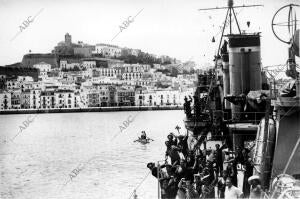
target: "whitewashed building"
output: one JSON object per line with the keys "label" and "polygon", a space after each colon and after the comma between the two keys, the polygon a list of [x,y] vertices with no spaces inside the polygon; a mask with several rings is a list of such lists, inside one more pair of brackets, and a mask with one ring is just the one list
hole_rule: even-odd
{"label": "whitewashed building", "polygon": [[95,72],[94,72],[96,76],[100,76],[113,77],[121,76],[122,72],[122,70],[115,68],[99,68],[95,69]]}
{"label": "whitewashed building", "polygon": [[46,62],[41,62],[36,64],[35,65],[34,63],[33,68],[35,68],[39,70],[39,76],[43,79],[45,79],[47,76],[48,78],[47,73],[51,71],[51,64],[45,63]]}
{"label": "whitewashed building", "polygon": [[11,93],[7,91],[0,91],[0,110],[4,110],[11,109]]}
{"label": "whitewashed building", "polygon": [[81,64],[78,62],[69,62],[66,60],[61,60],[60,63],[60,70],[64,70],[68,69],[66,70],[70,69],[74,69],[75,67],[79,69]]}
{"label": "whitewashed building", "polygon": [[24,90],[23,92],[22,90],[21,97],[21,109],[29,109],[30,107],[30,90]]}
{"label": "whitewashed building", "polygon": [[54,89],[50,89],[52,90],[47,90],[41,91],[40,100],[42,110],[43,109],[51,109],[55,108],[55,100]]}
{"label": "whitewashed building", "polygon": [[142,77],[142,73],[140,72],[126,72],[128,73],[123,73],[122,75],[122,79],[125,80],[130,80],[128,81],[133,80],[140,80]]}
{"label": "whitewashed building", "polygon": [[31,90],[30,91],[30,108],[35,109],[40,109],[41,107],[41,89],[33,89]]}
{"label": "whitewashed building", "polygon": [[11,92],[11,108],[14,109],[20,109],[21,107],[21,89],[13,89]]}
{"label": "whitewashed building", "polygon": [[16,79],[9,79],[11,80],[7,80],[5,84],[6,84],[6,89],[10,91],[15,89],[19,89],[21,84],[19,83],[21,82]]}
{"label": "whitewashed building", "polygon": [[181,101],[180,92],[179,90],[171,90],[167,89],[163,90],[164,89],[156,90],[151,90],[141,89],[136,91],[135,99],[136,101],[135,102],[137,106],[155,106],[162,105],[160,106],[171,105],[182,105],[183,102]]}
{"label": "whitewashed building", "polygon": [[74,108],[75,106],[75,96],[74,91],[70,90],[59,90],[55,92],[54,93],[55,108]]}
{"label": "whitewashed building", "polygon": [[121,48],[115,45],[108,44],[104,44],[103,43],[99,44],[96,44],[95,49],[96,50],[91,53],[96,54],[101,54],[105,57],[120,57],[121,55],[122,48],[121,50]]}
{"label": "whitewashed building", "polygon": [[96,67],[96,61],[82,61],[81,66],[83,68],[88,69],[92,69]]}

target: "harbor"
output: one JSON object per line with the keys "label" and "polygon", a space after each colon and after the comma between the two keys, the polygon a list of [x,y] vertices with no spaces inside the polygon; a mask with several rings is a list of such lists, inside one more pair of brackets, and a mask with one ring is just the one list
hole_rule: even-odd
{"label": "harbor", "polygon": [[[93,1],[86,3],[75,0],[71,5],[67,0],[59,3],[53,1],[47,9],[42,8],[33,16],[27,17],[11,41],[21,48],[19,53],[11,45],[3,44],[6,54],[0,61],[0,141],[0,198],[9,199],[45,198],[50,199],[96,199],[100,198],[131,199],[300,199],[300,65],[300,24],[297,17],[300,12],[300,4],[295,0],[288,0],[284,2],[262,1],[215,0],[202,2],[193,0],[189,2],[165,0],[132,2],[115,0],[111,2]],[[12,7],[27,10],[24,3],[16,4],[6,2],[0,17],[7,18]],[[55,20],[59,29],[44,33],[45,27],[37,20],[42,20],[51,23]],[[32,29],[34,33],[29,39],[26,33]],[[42,5],[32,1],[34,9]],[[119,22],[119,15],[129,15]],[[118,22],[119,26],[112,29],[111,24]],[[49,42],[40,36],[49,35]],[[59,42],[63,33],[65,40]],[[57,13],[53,17],[48,13]],[[75,20],[81,26],[74,25]],[[29,40],[20,41],[24,37]]]}
{"label": "harbor", "polygon": [[100,107],[80,108],[70,108],[64,109],[60,108],[46,109],[18,109],[4,110],[0,111],[0,115],[2,114],[6,115],[7,114],[29,114],[50,113],[70,113],[75,112],[73,113],[80,112],[106,112],[127,111],[145,111],[150,110],[148,111],[157,110],[183,110],[183,106],[122,106],[118,107]]}
{"label": "harbor", "polygon": [[[4,138],[12,138],[19,131],[19,127],[29,115],[0,115],[1,150],[0,155],[1,180],[0,184],[1,198],[13,199],[18,198],[128,198],[142,179],[149,173],[144,163],[164,156],[164,143],[158,141],[166,137],[171,128],[175,133],[175,125],[183,126],[182,118],[185,114],[180,110],[172,110],[170,111],[117,112],[85,113],[65,113],[39,114],[29,126],[11,142],[2,143]],[[137,193],[145,199],[157,198],[157,182],[149,176],[140,187]],[[133,142],[139,135],[142,130],[146,131],[155,141],[148,145]],[[120,127],[129,116],[134,116],[139,113],[126,129],[120,133]],[[70,181],[70,173],[78,167],[83,167],[79,174]],[[177,120],[168,120],[171,116],[176,116]],[[111,141],[116,134],[117,136]]]}

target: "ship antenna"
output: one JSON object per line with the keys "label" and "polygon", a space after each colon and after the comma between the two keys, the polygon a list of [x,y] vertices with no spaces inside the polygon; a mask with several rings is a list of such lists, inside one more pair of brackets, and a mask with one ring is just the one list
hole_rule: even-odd
{"label": "ship antenna", "polygon": [[[300,57],[299,48],[300,48],[299,43],[299,39],[300,31],[298,30],[297,29],[297,25],[298,21],[296,15],[296,8],[300,8],[300,5],[296,4],[288,4],[288,5],[281,7],[274,15],[272,21],[272,25],[271,23],[273,33],[278,40],[289,45],[288,52],[289,57],[287,61],[286,68],[286,75],[294,79],[298,78],[299,75],[296,69],[297,65],[296,66],[295,56]],[[288,9],[288,12],[287,21],[278,23],[275,23],[278,14],[282,12],[284,9]],[[274,28],[280,26],[286,26],[287,28],[287,32],[289,36],[288,38],[284,38],[278,34],[278,31]]]}
{"label": "ship antenna", "polygon": [[229,32],[231,36],[232,32],[232,27],[233,17],[235,20],[236,24],[239,31],[239,34],[242,34],[240,28],[236,15],[235,10],[233,9],[237,8],[252,7],[264,6],[262,5],[244,5],[234,6],[234,1],[232,0],[228,0],[228,2],[227,7],[222,7],[208,8],[198,9],[198,11],[218,10],[223,9],[227,9],[227,13],[226,14],[224,23],[222,28],[222,32],[219,44],[217,51],[217,55],[215,56],[219,56],[219,53],[222,40],[224,35],[224,31],[227,25],[227,21],[229,20],[229,27],[230,31]]}

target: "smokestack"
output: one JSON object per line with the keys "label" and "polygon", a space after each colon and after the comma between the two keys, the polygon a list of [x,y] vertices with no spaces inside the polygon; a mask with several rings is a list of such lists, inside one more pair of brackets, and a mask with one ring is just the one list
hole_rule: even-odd
{"label": "smokestack", "polygon": [[[258,34],[238,35],[228,35],[229,41],[229,68],[230,90],[230,94],[233,96],[239,96],[243,94],[247,95],[249,91],[261,90],[261,70],[260,35]],[[239,119],[239,115],[237,113],[242,111],[242,106],[238,105],[231,104],[232,114],[232,119]]]}

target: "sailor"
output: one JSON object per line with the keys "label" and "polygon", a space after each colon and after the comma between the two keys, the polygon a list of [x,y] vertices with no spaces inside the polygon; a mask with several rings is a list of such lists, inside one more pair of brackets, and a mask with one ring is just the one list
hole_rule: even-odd
{"label": "sailor", "polygon": [[246,148],[245,147],[242,151],[244,160],[243,162],[244,164],[243,166],[245,170],[244,173],[243,188],[243,192],[245,197],[249,197],[250,191],[250,185],[248,184],[248,180],[253,174],[253,172],[254,164],[252,160],[249,156],[250,150]]}
{"label": "sailor", "polygon": [[225,149],[224,144],[221,148],[219,144],[216,144],[215,147],[216,147],[215,154],[215,158],[217,170],[217,172],[218,176],[220,172],[220,176],[222,174],[223,170],[223,153],[222,151],[224,147]]}
{"label": "sailor", "polygon": [[[171,131],[167,137],[168,140],[170,144],[176,146],[177,144],[177,139],[175,135],[174,135]],[[175,136],[175,140],[174,138]]]}
{"label": "sailor", "polygon": [[184,102],[185,100],[184,105],[184,110],[187,117],[188,118],[192,117],[191,116],[191,105],[192,99],[189,95],[189,101],[185,95]]}
{"label": "sailor", "polygon": [[261,184],[260,181],[260,177],[256,175],[254,175],[248,178],[248,183],[249,183],[251,187],[250,191],[250,195],[249,199],[258,199],[263,198],[263,191],[260,184]]}
{"label": "sailor", "polygon": [[179,150],[180,150],[179,148],[173,145],[171,145],[169,141],[166,141],[165,144],[167,147],[167,149],[165,154],[166,160],[169,156],[171,160],[171,164],[174,165],[179,164],[180,160]]}
{"label": "sailor", "polygon": [[142,130],[141,135],[141,139],[147,139],[147,136],[144,130],[143,132]]}
{"label": "sailor", "polygon": [[[159,176],[159,179],[163,178],[165,176],[167,175],[161,170],[161,169],[165,167],[165,165],[161,165],[158,170],[157,166],[154,164],[156,163],[150,162],[147,164],[147,169],[148,167],[154,177],[158,178]],[[158,172],[159,170],[159,174],[158,176]]]}
{"label": "sailor", "polygon": [[242,198],[243,196],[243,192],[235,186],[232,183],[232,181],[230,177],[229,176],[226,180],[225,197],[225,199],[235,199]]}
{"label": "sailor", "polygon": [[178,186],[178,188],[183,189],[185,193],[185,198],[188,199],[197,199],[199,198],[199,194],[193,185],[190,179],[185,180],[185,178],[182,178],[179,183]]}
{"label": "sailor", "polygon": [[218,192],[218,197],[221,199],[223,199],[225,196],[225,190],[226,186],[225,181],[226,183],[226,179],[228,176],[228,174],[226,170],[223,170],[222,173],[222,177],[218,180],[217,184]]}

